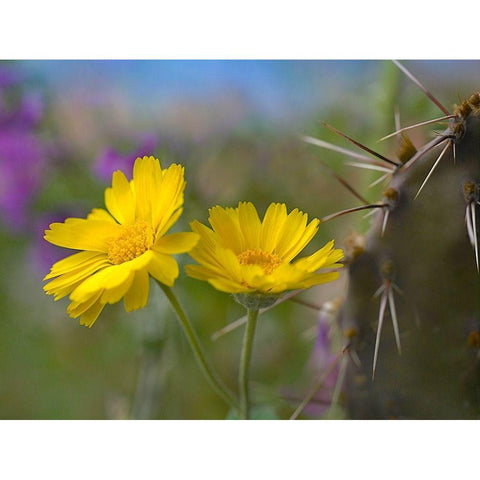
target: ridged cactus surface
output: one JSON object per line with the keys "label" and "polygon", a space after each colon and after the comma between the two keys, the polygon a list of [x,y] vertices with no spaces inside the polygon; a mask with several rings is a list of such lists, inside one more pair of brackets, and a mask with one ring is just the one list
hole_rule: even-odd
{"label": "ridged cactus surface", "polygon": [[387,177],[383,195],[374,211],[371,227],[364,239],[353,236],[345,242],[349,277],[347,294],[338,314],[338,321],[350,354],[345,385],[345,401],[349,418],[459,419],[480,417],[480,370],[479,366],[480,328],[480,276],[478,270],[478,255],[480,160],[480,94],[476,92],[456,107],[451,115],[442,106],[447,128],[424,146],[415,148],[403,131],[398,133],[399,147],[396,157],[391,159],[396,165],[380,160],[373,163],[392,170]]}

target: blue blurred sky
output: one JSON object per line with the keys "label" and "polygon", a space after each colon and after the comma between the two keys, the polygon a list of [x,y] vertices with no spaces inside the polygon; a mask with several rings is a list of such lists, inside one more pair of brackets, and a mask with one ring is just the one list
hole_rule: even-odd
{"label": "blue blurred sky", "polygon": [[[338,92],[344,92],[360,85],[364,93],[366,84],[378,81],[380,72],[388,62],[359,60],[129,60],[34,60],[20,62],[22,68],[28,76],[34,75],[49,86],[54,95],[69,95],[76,88],[82,89],[98,101],[112,92],[119,94],[132,109],[153,112],[177,102],[200,101],[208,105],[223,97],[238,98],[248,114],[277,123],[288,123],[317,112],[319,107],[337,100]],[[456,85],[456,92],[468,94],[479,87],[477,83],[480,73],[480,62],[476,61],[411,61],[405,63],[434,92],[447,83]],[[465,93],[461,86],[466,82]]]}
{"label": "blue blurred sky", "polygon": [[276,119],[284,115],[293,119],[307,114],[325,101],[325,89],[329,83],[339,87],[346,86],[354,79],[358,81],[360,76],[379,67],[379,62],[351,61],[291,61],[179,60],[140,60],[50,61],[24,61],[21,66],[27,73],[39,76],[59,94],[68,87],[82,84],[99,90],[113,88],[123,92],[128,100],[137,106],[148,108],[153,105],[160,106],[168,102],[185,99],[209,99],[224,93],[234,94],[243,99],[256,114]]}

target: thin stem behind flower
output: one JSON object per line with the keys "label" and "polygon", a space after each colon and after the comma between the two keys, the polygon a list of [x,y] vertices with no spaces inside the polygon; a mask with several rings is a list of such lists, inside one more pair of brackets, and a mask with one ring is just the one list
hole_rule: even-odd
{"label": "thin stem behind flower", "polygon": [[222,382],[208,361],[195,331],[187,316],[171,288],[157,281],[157,283],[164,292],[175,311],[196,358],[198,364],[205,376],[207,380],[215,391],[220,396],[232,407],[237,410],[239,409],[238,403],[232,394]]}
{"label": "thin stem behind flower", "polygon": [[[215,332],[211,336],[212,342],[217,340],[226,334],[231,332],[238,328],[247,322],[248,315],[244,315],[238,319],[226,325],[226,326]],[[264,313],[278,305],[288,300],[292,300],[292,299],[303,290],[294,290],[285,295],[277,300],[274,304],[268,307],[262,308],[259,311],[259,315]]]}
{"label": "thin stem behind flower", "polygon": [[239,379],[240,402],[241,408],[241,419],[249,419],[250,402],[249,395],[249,387],[248,383],[249,379],[249,369],[254,337],[258,314],[258,310],[248,309],[248,314],[247,323],[245,331],[241,356],[240,362]]}
{"label": "thin stem behind flower", "polygon": [[309,391],[306,396],[290,417],[290,420],[294,420],[297,419],[307,405],[313,398],[316,393],[324,384],[328,376],[332,373],[338,362],[346,350],[346,348],[336,354],[326,369],[319,378],[314,384]]}

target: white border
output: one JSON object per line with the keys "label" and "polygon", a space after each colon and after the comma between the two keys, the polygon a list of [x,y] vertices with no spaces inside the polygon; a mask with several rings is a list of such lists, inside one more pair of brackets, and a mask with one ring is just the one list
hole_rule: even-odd
{"label": "white border", "polygon": [[0,31],[0,58],[7,59],[208,59],[388,59],[423,59],[478,58],[476,22],[468,22],[469,12],[462,11],[461,6],[443,0],[387,2],[369,0],[355,1],[297,0],[293,2],[246,0],[235,2],[215,0],[167,2],[163,0],[138,0],[131,2],[89,0],[70,2],[55,0],[33,1],[17,0],[1,6],[2,24]]}
{"label": "white border", "polygon": [[477,462],[476,422],[404,421],[255,421],[86,421],[38,422],[2,421],[0,477],[9,479],[24,478],[74,479],[121,478],[213,479],[354,478],[382,479],[431,478],[439,479],[472,478]]}

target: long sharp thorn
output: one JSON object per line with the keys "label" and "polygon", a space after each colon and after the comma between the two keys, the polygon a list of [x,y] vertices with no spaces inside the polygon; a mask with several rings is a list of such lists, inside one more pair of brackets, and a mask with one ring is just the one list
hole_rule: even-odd
{"label": "long sharp thorn", "polygon": [[340,362],[340,365],[338,375],[333,394],[332,393],[331,404],[329,405],[337,405],[340,395],[344,380],[348,363],[348,357],[344,355]]}
{"label": "long sharp thorn", "polygon": [[375,214],[376,212],[376,210],[372,210],[370,211],[364,215],[363,214],[362,219],[365,219]]}
{"label": "long sharp thorn", "polygon": [[452,143],[453,153],[453,159],[455,165],[456,163],[456,145],[453,141]]}
{"label": "long sharp thorn", "polygon": [[392,169],[391,169],[381,166],[371,164],[367,164],[355,162],[347,162],[347,165],[352,166],[359,168],[362,168],[372,170],[389,173],[389,174],[392,173]]}
{"label": "long sharp thorn", "polygon": [[396,131],[397,131],[401,129],[400,114],[398,105],[395,105],[394,110],[394,117],[395,127]]}
{"label": "long sharp thorn", "polygon": [[394,132],[383,137],[376,142],[380,142],[392,137],[405,131],[429,124],[435,123],[455,117],[455,115],[448,115],[446,116],[445,116],[430,120],[426,121],[413,125],[405,127],[398,129]]}
{"label": "long sharp thorn", "polygon": [[374,380],[376,368],[379,347],[381,332],[383,324],[385,309],[387,301],[387,295],[385,291],[384,291],[382,296],[380,305],[379,318],[377,330],[375,347],[372,374],[372,381]]}
{"label": "long sharp thorn", "polygon": [[377,298],[379,294],[383,292],[385,288],[385,286],[383,283],[376,291],[373,295],[372,298]]}
{"label": "long sharp thorn", "polygon": [[355,350],[351,350],[350,352],[349,350],[350,357],[355,365],[359,368],[361,368],[362,364],[360,359],[356,351]]}
{"label": "long sharp thorn", "polygon": [[480,272],[479,265],[478,243],[477,233],[476,228],[476,207],[474,202],[471,202],[470,206],[472,221],[474,244],[475,258],[476,262],[477,272]]}
{"label": "long sharp thorn", "polygon": [[288,299],[290,300],[290,301],[314,310],[319,311],[323,308],[323,305],[318,305],[314,303],[303,300],[295,297],[292,297]]}
{"label": "long sharp thorn", "polygon": [[358,153],[338,146],[325,141],[308,136],[302,136],[302,140],[308,143],[333,151],[344,154],[353,158],[371,163],[373,160],[366,156]]}
{"label": "long sharp thorn", "polygon": [[391,285],[394,290],[402,296],[406,295],[404,293],[396,284],[392,282]]}
{"label": "long sharp thorn", "polygon": [[402,353],[400,339],[398,324],[395,305],[394,298],[393,290],[390,288],[388,290],[388,295],[390,314],[391,312],[392,321],[398,352],[400,354]]}
{"label": "long sharp thorn", "polygon": [[348,181],[338,174],[329,166],[326,163],[319,159],[319,160],[324,167],[330,171],[330,172],[336,180],[340,183],[358,199],[363,204],[368,204],[369,202],[355,189],[348,183]]}
{"label": "long sharp thorn", "polygon": [[385,162],[394,166],[398,168],[401,164],[397,162],[391,160],[387,158],[375,151],[357,141],[324,122],[321,123],[334,132],[341,136],[345,138],[360,148]]}
{"label": "long sharp thorn", "polygon": [[422,190],[426,184],[431,175],[439,163],[441,159],[452,142],[447,142],[446,146],[444,148],[440,154],[438,158],[425,179],[414,198],[415,199],[417,198]]}
{"label": "long sharp thorn", "polygon": [[356,207],[344,210],[334,213],[322,218],[319,222],[324,223],[335,218],[342,216],[346,214],[355,212],[367,209],[376,208],[383,208],[387,206],[386,204],[369,204],[371,205],[366,205],[358,207]]}
{"label": "long sharp thorn", "polygon": [[424,87],[414,75],[405,67],[399,62],[393,59],[393,63],[412,81],[424,92],[429,99],[435,103],[440,110],[446,115],[450,115],[449,111]]}
{"label": "long sharp thorn", "polygon": [[385,231],[389,216],[389,210],[387,206],[384,211],[384,217],[382,225],[381,236],[382,238],[383,236]]}
{"label": "long sharp thorn", "polygon": [[474,247],[474,235],[472,226],[471,215],[471,204],[470,202],[467,206],[466,211],[466,216],[465,218],[468,237],[472,248]]}
{"label": "long sharp thorn", "polygon": [[389,173],[387,173],[383,175],[369,185],[368,188],[372,188],[383,181],[386,180],[389,175]]}
{"label": "long sharp thorn", "polygon": [[385,163],[383,162],[376,161],[371,158],[353,151],[346,149],[322,140],[307,136],[302,136],[302,140],[313,145],[319,146],[326,149],[337,152],[367,163],[385,168]]}
{"label": "long sharp thorn", "polygon": [[405,170],[407,169],[429,151],[451,137],[445,134],[439,137],[435,138],[419,150],[418,150],[416,154],[404,164],[403,169]]}

